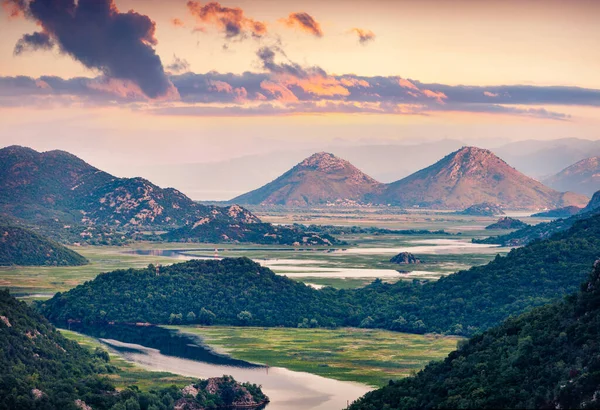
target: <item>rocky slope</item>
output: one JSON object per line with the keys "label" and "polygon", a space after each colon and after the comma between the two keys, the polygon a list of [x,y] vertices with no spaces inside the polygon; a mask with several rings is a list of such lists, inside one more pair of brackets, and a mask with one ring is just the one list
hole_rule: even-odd
{"label": "rocky slope", "polygon": [[[198,204],[177,190],[170,188],[163,189],[142,178],[117,178],[90,165],[73,155],[63,151],[38,152],[26,147],[12,146],[0,150],[0,213],[15,218],[26,225],[36,226],[42,232],[53,232],[56,239],[70,243],[97,240],[100,236],[102,243],[114,244],[121,239],[124,233],[138,232],[144,230],[168,230],[183,229],[172,240],[193,240],[210,237],[213,242],[232,241],[247,242],[262,235],[280,236],[280,244],[302,242],[304,235],[294,230],[263,223],[249,211],[237,205],[222,207]],[[189,238],[182,234],[193,231],[193,235]],[[234,240],[227,232],[235,232]],[[284,240],[281,234],[283,230],[287,232]]]}
{"label": "rocky slope", "polygon": [[266,205],[303,206],[332,204],[344,204],[356,202],[364,202],[371,195],[381,192],[383,185],[362,172],[347,161],[339,158],[330,153],[320,152],[307,158],[278,178],[258,189],[234,198],[231,202],[243,204]]}
{"label": "rocky slope", "polygon": [[475,204],[487,202],[506,208],[515,209],[534,209],[553,208],[570,205],[581,205],[587,203],[587,198],[582,195],[570,193],[561,193],[545,186],[541,183],[526,176],[510,166],[488,150],[472,147],[464,147],[450,154],[436,163],[401,180],[388,185],[378,198],[377,202],[409,207],[415,206],[437,208],[463,209]]}
{"label": "rocky slope", "polygon": [[582,160],[568,167],[556,174],[544,180],[545,184],[560,191],[571,191],[590,196],[595,192],[600,189],[600,157],[596,156]]}
{"label": "rocky slope", "polygon": [[529,226],[529,225],[517,219],[509,217],[502,217],[497,222],[492,224],[485,227],[486,230],[500,229],[504,230],[519,229]]}
{"label": "rocky slope", "polygon": [[41,236],[29,230],[20,227],[0,225],[0,266],[18,265],[23,266],[73,266],[83,265],[88,262],[84,257],[73,251],[55,242]]}

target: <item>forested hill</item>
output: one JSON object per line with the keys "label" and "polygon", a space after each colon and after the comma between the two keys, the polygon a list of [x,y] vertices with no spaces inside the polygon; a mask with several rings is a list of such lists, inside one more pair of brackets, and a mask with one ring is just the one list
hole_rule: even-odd
{"label": "forested hill", "polygon": [[417,281],[388,284],[377,281],[364,288],[354,290],[314,289],[272,272],[246,258],[217,261],[192,261],[160,268],[158,277],[155,268],[122,270],[104,274],[63,294],[58,294],[40,307],[45,315],[59,324],[67,320],[168,323],[204,323],[295,327],[305,319],[315,319],[320,326],[347,325],[421,333],[431,332],[470,335],[498,324],[508,317],[556,300],[577,290],[578,284],[587,278],[591,264],[600,256],[600,215],[578,222],[569,230],[544,241],[539,241],[512,251],[505,257],[498,257],[489,264],[453,274],[434,282],[423,284]]}
{"label": "forested hill", "polygon": [[[170,410],[177,408],[191,408],[196,409],[209,408],[208,402],[212,402],[213,408],[233,408],[234,400],[249,399],[245,403],[260,403],[267,400],[259,386],[238,383],[230,377],[200,381],[192,386],[197,395],[184,397],[181,387],[170,387],[142,393],[135,385],[118,392],[106,375],[117,371],[109,362],[108,352],[98,348],[93,352],[79,346],[76,342],[67,340],[44,318],[25,304],[10,296],[9,291],[0,291],[0,409],[39,410],[80,410],[90,408],[94,410],[114,410],[137,409]],[[228,395],[228,390],[234,390],[235,396]],[[258,408],[258,405],[247,408]]]}
{"label": "forested hill", "polygon": [[[75,400],[82,399],[89,404],[97,404],[99,400],[109,400],[114,403],[118,401],[103,393],[114,393],[114,388],[110,383],[99,378],[98,374],[113,371],[112,367],[106,363],[108,356],[105,352],[95,355],[80,347],[77,343],[67,340],[45,319],[22,302],[18,301],[9,295],[8,291],[0,291],[0,409],[76,409]],[[93,406],[98,409],[111,407],[108,402],[106,406]]]}
{"label": "forested hill", "polygon": [[597,408],[600,382],[600,267],[600,263],[596,263],[593,273],[577,294],[568,297],[562,302],[538,308],[516,318],[512,318],[480,335],[474,337],[443,361],[431,364],[415,376],[394,382],[383,388],[369,393],[350,406],[348,410],[365,410],[386,409],[393,410],[423,408],[475,408],[479,409],[498,408],[550,408],[557,409],[580,408]]}
{"label": "forested hill", "polygon": [[505,235],[490,237],[480,240],[472,240],[476,243],[491,244],[498,244],[504,246],[520,246],[525,245],[535,240],[546,239],[559,232],[567,230],[574,225],[577,221],[588,218],[600,213],[600,190],[593,197],[589,204],[579,213],[569,217],[548,222],[544,222],[536,225],[531,225]]}
{"label": "forested hill", "polygon": [[4,225],[0,225],[0,266],[14,265],[29,266],[74,266],[87,264],[87,260],[79,254],[57,243],[27,229],[19,227]]}

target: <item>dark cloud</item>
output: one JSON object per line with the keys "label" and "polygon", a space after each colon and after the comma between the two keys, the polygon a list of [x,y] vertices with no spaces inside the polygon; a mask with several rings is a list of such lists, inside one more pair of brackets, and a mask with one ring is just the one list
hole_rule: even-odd
{"label": "dark cloud", "polygon": [[[101,71],[106,77],[129,81],[137,85],[146,96],[153,98],[164,96],[174,91],[172,86],[164,70],[160,59],[152,47],[158,43],[155,37],[155,23],[148,17],[132,11],[125,13],[119,12],[113,0],[37,0],[33,0],[27,4],[16,0],[11,0],[13,4],[18,6],[27,17],[34,20],[43,28],[43,32],[65,53],[84,64],[88,68]],[[26,45],[30,49],[33,45],[32,38],[35,34],[23,36],[17,45],[22,51]]]}
{"label": "dark cloud", "polygon": [[357,35],[359,39],[359,42],[364,45],[374,40],[376,36],[371,30],[366,30],[358,28],[354,28],[350,31]]}
{"label": "dark cloud", "polygon": [[312,16],[305,12],[296,12],[290,14],[287,19],[280,20],[289,27],[296,27],[319,38],[323,36],[323,32],[319,24]]}
{"label": "dark cloud", "polygon": [[[217,2],[211,2],[204,5],[197,1],[188,1],[187,5],[190,12],[200,23],[207,24],[212,24],[225,33],[226,38],[230,39],[237,38],[244,38],[249,34],[257,38],[264,36],[267,32],[267,28],[265,23],[246,17],[244,11],[240,8],[223,6]],[[198,30],[203,31],[202,26]]]}
{"label": "dark cloud", "polygon": [[[289,60],[284,50],[278,46],[266,46],[260,48],[256,53],[261,64],[261,68],[275,74],[284,74],[293,76],[299,78],[305,78],[316,75],[321,76],[327,76],[327,73],[321,68],[316,66],[310,67],[304,67],[299,64]],[[276,63],[275,61],[277,54],[288,62],[280,63]]]}
{"label": "dark cloud", "polygon": [[45,32],[35,32],[31,34],[26,34],[21,37],[15,46],[14,51],[14,55],[19,55],[26,51],[45,50],[49,50],[53,48],[54,44],[52,40],[49,35]]}
{"label": "dark cloud", "polygon": [[189,71],[190,65],[188,61],[184,59],[180,58],[175,55],[173,57],[173,62],[166,67],[169,71],[176,74],[184,72]]}

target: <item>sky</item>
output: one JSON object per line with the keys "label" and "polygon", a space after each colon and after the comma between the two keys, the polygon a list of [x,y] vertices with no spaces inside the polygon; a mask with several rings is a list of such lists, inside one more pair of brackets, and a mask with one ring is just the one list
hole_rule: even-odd
{"label": "sky", "polygon": [[215,2],[175,0],[0,0],[0,146],[19,144],[40,150],[65,149],[117,175],[127,175],[137,165],[220,161],[245,155],[334,145],[399,144],[447,138],[461,139],[489,147],[496,141],[565,138],[600,139],[600,107],[600,0],[330,0],[326,1],[238,0]]}

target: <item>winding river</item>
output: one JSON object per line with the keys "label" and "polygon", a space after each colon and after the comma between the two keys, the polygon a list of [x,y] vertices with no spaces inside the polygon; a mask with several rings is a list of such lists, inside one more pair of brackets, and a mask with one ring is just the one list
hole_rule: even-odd
{"label": "winding river", "polygon": [[373,388],[359,383],[337,381],[308,373],[291,371],[284,368],[263,366],[234,359],[216,353],[202,343],[200,338],[188,334],[153,326],[136,326],[115,325],[109,326],[72,329],[97,338],[114,353],[146,369],[156,371],[165,371],[186,376],[201,378],[218,377],[224,375],[230,375],[240,382],[249,382],[262,385],[264,393],[272,400],[267,406],[267,410],[330,410],[343,409],[350,403]]}

